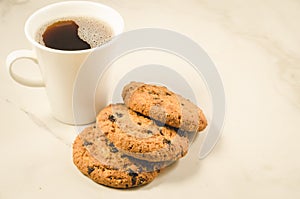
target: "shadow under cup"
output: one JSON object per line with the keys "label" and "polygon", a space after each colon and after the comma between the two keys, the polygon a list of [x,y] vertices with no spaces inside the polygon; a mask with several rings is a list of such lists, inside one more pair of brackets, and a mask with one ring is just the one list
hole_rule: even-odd
{"label": "shadow under cup", "polygon": [[[81,17],[88,17],[101,20],[102,21],[109,25],[112,31],[112,36],[115,36],[123,32],[124,23],[120,14],[111,8],[102,4],[93,2],[77,1],[69,1],[49,5],[37,11],[30,16],[26,22],[25,27],[25,34],[27,38],[33,46],[33,53],[35,56],[33,60],[38,62],[42,76],[43,82],[38,85],[33,85],[34,87],[45,86],[53,116],[63,123],[80,125],[93,122],[90,117],[83,117],[75,122],[72,109],[74,80],[76,80],[77,73],[87,57],[95,48],[83,50],[77,50],[69,51],[53,49],[40,44],[35,40],[37,32],[46,24],[52,21],[60,18]],[[29,84],[23,83],[14,79],[18,82],[24,85],[33,86]],[[23,58],[31,58],[28,56],[23,56]],[[109,44],[105,46],[109,48]]]}

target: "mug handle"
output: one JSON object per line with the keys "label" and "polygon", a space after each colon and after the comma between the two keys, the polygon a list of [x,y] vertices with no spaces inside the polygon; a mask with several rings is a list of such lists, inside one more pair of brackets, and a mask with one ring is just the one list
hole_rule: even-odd
{"label": "mug handle", "polygon": [[24,86],[35,87],[44,87],[45,85],[43,81],[41,80],[32,80],[21,76],[15,73],[12,68],[14,62],[20,59],[29,59],[33,61],[37,64],[39,63],[35,54],[32,50],[20,49],[22,50],[17,50],[12,52],[7,56],[6,63],[7,69],[12,79],[18,83],[24,85]]}

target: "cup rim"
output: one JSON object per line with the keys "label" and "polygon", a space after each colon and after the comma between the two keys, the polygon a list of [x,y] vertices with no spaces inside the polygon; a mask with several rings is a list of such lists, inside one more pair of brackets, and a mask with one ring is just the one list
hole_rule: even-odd
{"label": "cup rim", "polygon": [[63,2],[60,2],[47,5],[37,10],[29,16],[25,23],[24,30],[26,37],[29,41],[30,43],[36,47],[49,52],[65,54],[78,54],[91,52],[96,49],[102,46],[104,45],[101,45],[93,48],[81,50],[63,50],[50,48],[40,44],[30,35],[29,28],[30,21],[37,15],[41,13],[50,8],[62,5],[71,4],[87,4],[104,8],[113,12],[118,16],[120,20],[120,24],[118,25],[122,28],[120,28],[120,32],[115,32],[115,33],[112,38],[120,34],[124,31],[124,20],[120,13],[118,12],[114,9],[113,8],[101,3],[88,1],[67,1]]}

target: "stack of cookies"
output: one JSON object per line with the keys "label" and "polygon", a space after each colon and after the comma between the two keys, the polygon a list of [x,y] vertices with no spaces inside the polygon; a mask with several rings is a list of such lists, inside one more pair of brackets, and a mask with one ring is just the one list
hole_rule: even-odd
{"label": "stack of cookies", "polygon": [[125,104],[111,104],[99,112],[96,119],[96,124],[83,130],[76,138],[73,145],[73,159],[74,163],[83,174],[100,184],[116,188],[129,188],[144,185],[152,181],[159,173],[163,169],[187,154],[189,145],[189,134],[202,131],[207,126],[207,121],[201,109],[185,98],[172,92],[165,87],[146,84],[138,82],[131,82],[123,88],[122,96]]}

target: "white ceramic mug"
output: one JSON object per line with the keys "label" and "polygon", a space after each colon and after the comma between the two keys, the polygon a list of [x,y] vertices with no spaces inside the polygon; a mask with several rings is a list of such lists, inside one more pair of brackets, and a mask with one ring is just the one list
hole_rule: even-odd
{"label": "white ceramic mug", "polygon": [[[119,13],[113,9],[105,5],[99,3],[84,1],[66,1],[68,2],[55,3],[42,8],[31,15],[26,22],[24,30],[27,38],[32,46],[32,50],[17,50],[10,53],[7,58],[6,63],[9,73],[13,80],[23,85],[33,87],[45,87],[51,108],[53,116],[60,121],[69,124],[85,124],[92,122],[90,116],[83,117],[79,122],[77,118],[75,123],[72,106],[73,87],[76,76],[82,64],[93,49],[68,51],[52,49],[44,46],[35,41],[36,32],[46,23],[55,19],[63,17],[78,16],[86,16],[100,19],[110,25],[113,31],[113,36],[122,33],[124,25],[123,19]],[[34,81],[16,74],[12,69],[13,63],[20,59],[31,59],[39,65],[43,81]]]}

